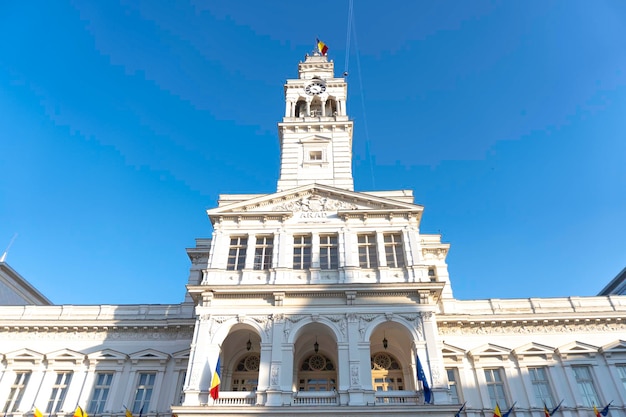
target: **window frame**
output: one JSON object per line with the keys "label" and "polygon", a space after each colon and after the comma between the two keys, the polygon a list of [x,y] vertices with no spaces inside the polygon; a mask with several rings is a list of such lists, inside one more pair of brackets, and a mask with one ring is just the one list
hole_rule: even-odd
{"label": "window frame", "polygon": [[267,270],[271,269],[272,265],[273,252],[274,244],[274,235],[260,235],[256,237],[254,258],[253,269],[258,271],[259,270]]}
{"label": "window frame", "polygon": [[27,370],[15,370],[15,378],[13,383],[10,388],[10,391],[4,406],[3,412],[6,416],[7,413],[13,413],[17,411],[20,404],[29,381],[33,371]]}
{"label": "window frame", "polygon": [[293,246],[293,270],[305,270],[311,268],[312,252],[312,236],[309,234],[299,234],[293,236],[294,243]]}
{"label": "window frame", "polygon": [[387,266],[391,268],[402,268],[406,267],[406,259],[404,251],[403,237],[401,232],[383,233],[383,241]]}
{"label": "window frame", "polygon": [[[460,389],[459,376],[458,368],[454,367],[447,367],[445,368],[447,376],[450,391],[451,399],[455,404],[459,404],[463,401],[462,393]],[[456,403],[454,402],[456,399]]]}
{"label": "window frame", "polygon": [[229,250],[227,260],[226,270],[233,271],[240,271],[245,268],[245,264],[248,242],[248,236],[231,236],[229,243]]}
{"label": "window frame", "polygon": [[72,380],[73,372],[71,371],[60,371],[62,370],[56,372],[56,378],[51,390],[50,396],[46,406],[46,414],[58,413],[63,405]]}
{"label": "window frame", "polygon": [[320,234],[319,239],[319,264],[320,270],[337,270],[339,267],[339,239],[338,234]]}
{"label": "window frame", "polygon": [[[583,405],[590,408],[596,405],[600,404],[600,400],[592,372],[591,365],[572,365],[571,367],[578,390],[580,401],[582,401]],[[583,371],[584,370],[587,375],[583,376],[578,373],[577,370]]]}
{"label": "window frame", "polygon": [[508,407],[508,403],[503,375],[503,368],[499,367],[497,368],[484,368],[485,383],[489,396],[492,409],[497,404],[501,407]]}
{"label": "window frame", "polygon": [[[106,404],[108,400],[114,376],[114,371],[99,371],[94,374],[94,383],[91,396],[88,405],[87,410],[88,414],[94,415],[95,414],[102,414],[105,410]],[[107,379],[101,382],[99,377],[104,377]]]}
{"label": "window frame", "polygon": [[[156,383],[157,371],[140,371],[142,372],[137,372],[136,387],[131,410],[134,415],[140,413],[145,406],[149,409],[149,407]],[[147,381],[142,382],[142,377],[147,377]],[[150,410],[145,410],[146,414]],[[150,376],[152,380],[150,385]]]}
{"label": "window frame", "polygon": [[359,260],[359,267],[365,269],[375,269],[379,267],[379,262],[377,248],[376,233],[361,233],[357,235],[357,240]]}
{"label": "window frame", "polygon": [[[538,405],[542,405],[544,404],[551,409],[555,406],[554,397],[550,380],[548,366],[529,366],[527,368],[529,377],[533,390],[534,397]],[[543,375],[538,375],[539,373],[543,373]]]}

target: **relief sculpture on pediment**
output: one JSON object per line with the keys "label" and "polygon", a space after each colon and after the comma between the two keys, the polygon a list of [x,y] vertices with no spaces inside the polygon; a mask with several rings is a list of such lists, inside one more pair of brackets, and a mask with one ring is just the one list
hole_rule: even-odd
{"label": "relief sculpture on pediment", "polygon": [[317,195],[312,195],[303,197],[298,200],[291,201],[278,205],[273,208],[273,211],[311,212],[330,212],[340,210],[352,210],[357,209],[357,205]]}

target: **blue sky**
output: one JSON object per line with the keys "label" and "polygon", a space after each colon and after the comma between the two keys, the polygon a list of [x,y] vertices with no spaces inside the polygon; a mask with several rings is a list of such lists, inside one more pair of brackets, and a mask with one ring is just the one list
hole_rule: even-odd
{"label": "blue sky", "polygon": [[57,304],[177,303],[183,300],[189,264],[185,251],[197,237],[210,237],[212,230],[204,210],[215,206],[219,193],[270,193],[276,190],[279,156],[276,124],[283,115],[283,82],[297,76],[297,63],[312,49],[316,35],[326,42],[338,74],[349,69],[349,114],[355,120],[354,173],[357,191],[413,188],[417,203],[425,206],[421,232],[441,234],[452,246],[447,262],[457,299],[594,295],[626,265],[626,3],[619,1],[444,2],[355,1],[353,30],[346,60],[348,1],[284,2],[106,1],[4,2],[0,7],[0,188],[0,250],[18,233],[6,261]]}

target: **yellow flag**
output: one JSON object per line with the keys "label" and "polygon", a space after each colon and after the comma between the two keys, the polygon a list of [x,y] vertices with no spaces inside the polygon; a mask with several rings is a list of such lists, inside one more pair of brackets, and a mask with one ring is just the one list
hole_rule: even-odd
{"label": "yellow flag", "polygon": [[78,405],[75,411],[73,417],[88,417],[88,414],[79,406]]}
{"label": "yellow flag", "polygon": [[125,417],[133,417],[132,413],[131,412],[128,408],[126,408],[125,415]]}
{"label": "yellow flag", "polygon": [[34,413],[34,417],[43,417],[43,413],[37,408],[35,407]]}

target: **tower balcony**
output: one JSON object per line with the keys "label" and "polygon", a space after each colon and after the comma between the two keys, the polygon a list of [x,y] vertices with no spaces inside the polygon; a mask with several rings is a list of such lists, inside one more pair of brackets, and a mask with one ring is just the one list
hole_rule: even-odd
{"label": "tower balcony", "polygon": [[335,115],[327,116],[323,116],[311,115],[313,116],[297,117],[284,117],[283,120],[284,123],[308,123],[331,122],[346,122],[350,120],[348,116]]}

